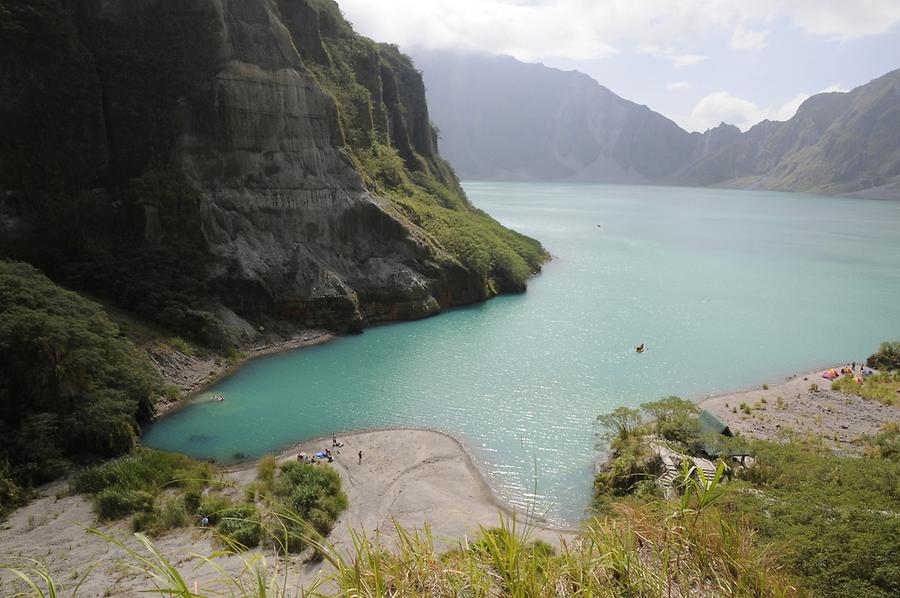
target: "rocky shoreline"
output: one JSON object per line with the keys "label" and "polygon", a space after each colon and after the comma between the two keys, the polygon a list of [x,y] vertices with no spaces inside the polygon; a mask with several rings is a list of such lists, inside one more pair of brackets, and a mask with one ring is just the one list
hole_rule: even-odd
{"label": "rocky shoreline", "polygon": [[838,454],[857,455],[861,452],[859,441],[864,436],[874,435],[887,422],[900,420],[900,408],[831,389],[831,382],[821,376],[831,368],[790,376],[782,383],[761,385],[751,389],[710,396],[699,401],[700,407],[709,411],[727,423],[733,432],[755,439],[779,441],[793,434],[819,436],[826,446]]}
{"label": "rocky shoreline", "polygon": [[213,354],[200,355],[190,355],[170,347],[165,351],[148,349],[147,354],[159,370],[166,385],[177,388],[182,397],[173,399],[164,396],[156,403],[156,417],[160,417],[185,405],[191,397],[203,391],[236,371],[250,361],[266,355],[323,344],[335,338],[337,333],[319,329],[306,329],[289,338],[264,344],[246,349],[238,358],[225,363],[222,358]]}

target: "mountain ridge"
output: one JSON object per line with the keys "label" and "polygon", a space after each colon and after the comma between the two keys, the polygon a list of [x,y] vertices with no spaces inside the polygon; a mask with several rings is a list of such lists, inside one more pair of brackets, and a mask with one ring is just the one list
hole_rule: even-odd
{"label": "mountain ridge", "polygon": [[842,194],[853,193],[900,198],[900,136],[889,133],[900,130],[900,69],[846,92],[829,92],[809,97],[788,121],[761,121],[745,132],[725,123],[701,133],[686,131],[667,117],[621,97],[583,73],[520,62],[513,58],[452,52],[416,50],[413,54],[425,77],[433,117],[442,133],[442,149],[463,178],[669,184],[696,186],[717,186]]}

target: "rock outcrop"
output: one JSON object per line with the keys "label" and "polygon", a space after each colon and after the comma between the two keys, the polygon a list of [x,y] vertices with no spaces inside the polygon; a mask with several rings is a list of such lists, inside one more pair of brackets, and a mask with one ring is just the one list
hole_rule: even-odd
{"label": "rock outcrop", "polygon": [[[181,329],[212,330],[235,316],[258,323],[270,318],[353,331],[375,321],[422,317],[446,307],[482,300],[498,292],[524,289],[524,274],[536,272],[545,254],[536,242],[508,231],[468,204],[454,174],[438,154],[419,73],[397,49],[356,36],[331,0],[0,0],[0,252],[29,259],[65,282],[99,293]],[[489,228],[489,251],[513,256],[513,266],[480,268],[443,238],[434,222],[448,215]],[[229,327],[248,336],[249,326]]]}

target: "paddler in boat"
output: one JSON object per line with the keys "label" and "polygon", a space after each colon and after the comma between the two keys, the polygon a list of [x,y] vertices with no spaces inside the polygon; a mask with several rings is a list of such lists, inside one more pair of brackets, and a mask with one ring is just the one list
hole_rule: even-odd
{"label": "paddler in boat", "polygon": [[643,353],[645,350],[644,343],[642,343],[636,347],[635,350],[638,353]]}

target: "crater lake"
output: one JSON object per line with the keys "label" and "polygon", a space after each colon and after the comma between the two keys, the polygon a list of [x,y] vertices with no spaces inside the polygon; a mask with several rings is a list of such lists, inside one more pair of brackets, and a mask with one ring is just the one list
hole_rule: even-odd
{"label": "crater lake", "polygon": [[[379,326],[314,347],[257,358],[145,430],[143,444],[224,462],[275,452],[303,439],[362,429],[401,426],[436,428],[461,439],[496,494],[516,507],[531,509],[560,525],[577,523],[589,501],[596,453],[594,418],[621,405],[636,406],[671,394],[696,400],[710,394],[781,380],[790,374],[851,360],[862,361],[884,340],[900,340],[900,202],[737,190],[576,184],[467,182],[464,186],[471,201],[507,226],[540,240],[554,257],[521,295],[508,295],[418,321]],[[642,355],[633,350],[641,342],[648,348]]]}

